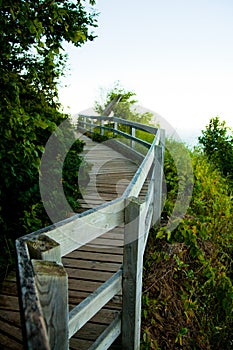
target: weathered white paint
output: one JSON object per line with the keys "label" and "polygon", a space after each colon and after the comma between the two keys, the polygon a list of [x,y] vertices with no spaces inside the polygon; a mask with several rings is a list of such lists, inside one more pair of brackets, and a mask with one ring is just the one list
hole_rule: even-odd
{"label": "weathered white paint", "polygon": [[39,260],[32,260],[33,269],[35,274],[35,283],[39,298],[47,331],[48,338],[51,350],[62,350],[60,349],[68,350],[69,346],[68,341],[68,276],[63,266],[55,262]]}
{"label": "weathered white paint", "polygon": [[70,311],[69,316],[69,339],[74,334],[87,322],[112,298],[121,291],[122,287],[122,270],[117,271],[110,279],[103,284],[93,293],[85,299],[78,305]]}
{"label": "weathered white paint", "polygon": [[72,220],[66,221],[54,229],[45,233],[45,235],[49,237],[61,245],[61,255],[63,256],[89,242],[112,229],[117,226],[121,225],[124,221],[124,200],[121,198],[103,205],[97,208],[98,209],[94,208],[85,212],[84,215],[75,215]]}
{"label": "weathered white paint", "polygon": [[130,198],[126,200],[125,217],[125,240],[123,258],[123,288],[122,301],[123,299],[122,308],[122,345],[123,349],[132,350],[140,350],[140,338],[141,316],[141,303],[142,283],[143,257],[142,253],[144,245],[145,222],[144,211],[141,202],[136,198]]}

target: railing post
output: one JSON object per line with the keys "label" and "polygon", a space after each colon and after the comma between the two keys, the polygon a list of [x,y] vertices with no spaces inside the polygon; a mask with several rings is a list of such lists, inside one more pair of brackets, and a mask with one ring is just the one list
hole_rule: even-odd
{"label": "railing post", "polygon": [[[135,137],[136,133],[135,132],[135,128],[133,127],[129,128],[131,129],[131,136],[134,137]],[[130,146],[133,150],[135,147],[135,142],[136,141],[132,140],[130,142]]]}
{"label": "railing post", "polygon": [[43,314],[38,299],[38,295],[34,281],[34,274],[26,241],[22,239],[18,239],[16,242],[17,261],[18,271],[17,276],[18,280],[19,302],[21,314],[21,321],[23,334],[24,348],[27,349],[50,350],[49,342],[47,334],[46,326],[43,318]]}
{"label": "railing post", "polygon": [[123,285],[122,316],[122,348],[126,350],[140,350],[141,308],[142,278],[143,262],[144,230],[145,226],[144,213],[141,201],[134,197],[126,200],[125,215],[125,236],[123,262]]}
{"label": "railing post", "polygon": [[155,147],[154,168],[154,196],[153,215],[152,224],[157,226],[160,222],[162,207],[162,196],[163,176],[164,154],[164,134],[162,134],[161,137],[161,145],[156,145]]}
{"label": "railing post", "polygon": [[76,124],[78,128],[80,124],[80,115],[78,115],[77,118],[77,123]]}
{"label": "railing post", "polygon": [[102,118],[100,121],[100,127],[101,125],[100,132],[101,136],[104,136],[104,129],[103,128],[104,124],[104,120]]}
{"label": "railing post", "polygon": [[88,117],[84,116],[83,123],[83,128],[86,129],[87,125],[86,126],[87,118]]}
{"label": "railing post", "polygon": [[45,260],[49,261],[53,261],[59,263],[61,263],[61,252],[60,245],[52,239],[47,236],[43,234],[39,236],[34,238],[34,237],[27,241],[27,245],[29,250],[31,259]]}
{"label": "railing post", "polygon": [[[118,122],[116,121],[114,121],[114,130],[118,130]],[[116,135],[118,134],[114,132],[114,135]]]}
{"label": "railing post", "polygon": [[32,260],[33,270],[34,268],[36,286],[47,330],[48,337],[51,350],[69,350],[68,322],[68,276],[63,266],[54,262],[39,260]]}
{"label": "railing post", "polygon": [[90,126],[90,132],[93,133],[94,132],[95,124],[94,119],[90,118],[89,117],[89,121],[91,125]]}
{"label": "railing post", "polygon": [[29,240],[27,243],[33,268],[35,275],[35,279],[36,287],[46,326],[50,348],[52,350],[69,350],[68,319],[68,276],[64,268],[61,263],[61,252],[59,244],[45,235],[41,235],[35,239]]}

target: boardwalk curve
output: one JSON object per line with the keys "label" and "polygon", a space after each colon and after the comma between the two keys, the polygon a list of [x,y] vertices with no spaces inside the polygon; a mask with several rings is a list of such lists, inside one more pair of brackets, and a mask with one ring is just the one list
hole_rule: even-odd
{"label": "boardwalk curve", "polygon": [[[130,310],[135,301],[134,289],[134,277],[127,279],[127,274],[131,274],[129,260],[134,257],[131,252],[140,248],[141,259],[136,259],[140,266],[146,241],[145,235],[153,222],[153,216],[158,215],[160,197],[155,206],[153,198],[162,189],[155,186],[159,181],[155,177],[160,175],[155,160],[161,147],[159,138],[147,160],[137,152],[130,153],[130,146],[126,145],[121,148],[118,143],[109,147],[108,142],[100,144],[92,141],[82,133],[88,129],[89,135],[96,127],[96,119],[92,118],[89,127],[80,122],[81,133],[79,137],[84,139],[86,144],[83,155],[90,164],[90,180],[86,187],[81,203],[82,209],[79,218],[68,221],[60,226],[60,231],[73,230],[73,225],[80,222],[80,227],[86,222],[86,234],[87,238],[81,239],[82,243],[76,241],[72,249],[57,228],[43,230],[32,237],[27,237],[18,241],[20,296],[25,334],[25,342],[31,336],[28,347],[32,349],[64,349],[68,348],[73,349],[118,349],[127,348],[138,349],[139,334],[135,334],[138,325],[130,325],[132,316],[136,317],[140,314],[140,310]],[[0,342],[5,349],[22,349],[23,345],[16,278],[14,272],[6,277],[1,288],[0,303],[1,312],[0,319]],[[61,305],[54,303],[52,309],[60,315],[66,307],[64,300],[68,299],[69,312],[62,322],[59,317],[53,322],[52,327],[62,327],[59,336],[63,339],[68,332],[71,340],[65,339],[62,346],[62,340],[57,345],[58,336],[51,331],[49,321],[52,317],[48,307],[54,297],[52,291],[48,302],[48,290],[45,294],[45,286],[54,286],[60,291],[67,282],[68,295],[63,294],[61,300],[65,307],[59,312]],[[34,249],[35,241],[42,237],[47,239],[45,243],[47,251],[40,253],[39,261]],[[34,287],[34,281],[29,279],[25,282],[22,270],[33,269],[36,281]],[[26,294],[22,287],[24,283],[32,301],[40,308],[35,312],[30,309]],[[139,236],[126,243],[126,231],[131,227]],[[36,331],[41,337],[41,344],[34,345],[37,339],[31,328],[32,318]],[[51,278],[45,279],[45,271],[53,271],[54,265],[59,271]],[[107,117],[105,123],[100,118],[101,134],[104,128],[109,128],[109,121]],[[142,164],[150,168],[142,175],[138,170]],[[127,337],[134,339],[129,346],[124,342]],[[136,135],[131,137],[131,147],[136,140]],[[27,261],[28,257],[28,245],[30,252],[30,262]],[[118,130],[115,119],[114,131]],[[143,234],[139,232],[138,227],[142,228]],[[132,284],[132,290],[129,289],[128,283]],[[51,260],[45,266],[44,262],[47,260]],[[91,225],[87,221],[91,217]],[[104,219],[105,227],[101,226]],[[34,316],[27,318],[29,313]],[[110,207],[111,213],[106,209]],[[136,197],[133,201],[129,198]],[[137,269],[136,264],[132,269]],[[90,240],[88,236],[94,238]]]}

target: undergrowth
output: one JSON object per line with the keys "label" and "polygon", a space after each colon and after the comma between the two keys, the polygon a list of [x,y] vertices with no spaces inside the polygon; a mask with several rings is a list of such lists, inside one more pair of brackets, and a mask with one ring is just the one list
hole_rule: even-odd
{"label": "undergrowth", "polygon": [[[16,258],[15,254],[14,241],[19,237],[52,224],[44,208],[44,205],[41,199],[39,184],[39,172],[28,191],[19,191],[18,196],[21,200],[21,207],[17,209],[19,213],[17,222],[8,220],[2,217],[0,218],[2,230],[2,233],[0,241],[0,281],[4,279],[4,278],[11,269],[15,267]],[[79,199],[82,198],[79,187],[78,176],[80,166],[82,163],[82,177],[84,182],[88,175],[87,165],[83,161],[83,157],[79,155],[82,151],[84,146],[84,142],[80,140],[76,140],[67,154],[64,164],[62,174],[62,184],[67,201],[74,212],[76,212],[80,209]],[[48,164],[44,175],[51,179],[48,188],[52,193],[48,193],[48,199],[54,194],[51,189],[57,187],[56,178],[57,168],[59,165],[59,150],[57,149],[51,151],[57,153],[58,162],[54,162],[54,164]],[[64,220],[70,214],[66,212],[62,212],[63,208],[61,206],[61,210]],[[59,206],[59,200],[55,204],[58,209]]]}
{"label": "undergrowth", "polygon": [[144,259],[143,295],[142,302],[142,335],[141,349],[165,349],[206,350],[233,349],[233,301],[232,270],[233,222],[233,206],[231,190],[226,179],[222,178],[219,171],[214,168],[200,151],[190,152],[194,175],[194,188],[190,205],[185,215],[176,229],[171,232],[166,230],[167,223],[170,218],[177,196],[178,189],[177,182],[177,171],[170,154],[166,151],[165,162],[165,174],[168,191],[160,227],[150,234]]}

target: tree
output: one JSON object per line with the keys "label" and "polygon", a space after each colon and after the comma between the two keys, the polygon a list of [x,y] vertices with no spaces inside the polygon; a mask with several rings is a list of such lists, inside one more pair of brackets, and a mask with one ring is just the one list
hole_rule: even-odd
{"label": "tree", "polygon": [[233,135],[230,128],[226,126],[226,121],[220,121],[219,117],[214,117],[216,118],[212,118],[204,131],[202,131],[202,136],[199,137],[199,142],[202,146],[204,152],[210,161],[216,166],[220,169],[223,175],[229,177],[229,179],[233,180]]}
{"label": "tree", "polygon": [[[48,101],[54,100],[57,95],[56,84],[62,72],[65,57],[62,53],[62,45],[64,41],[70,42],[77,46],[81,46],[84,42],[94,39],[93,33],[89,33],[89,28],[96,26],[96,17],[94,13],[87,12],[83,4],[87,1],[55,0],[38,0],[34,1],[16,0],[0,0],[0,32],[1,56],[0,69],[4,76],[3,82],[8,77],[14,81],[16,77],[28,82],[37,92],[42,90]],[[93,5],[95,1],[90,1]]]}
{"label": "tree", "polygon": [[119,82],[116,82],[113,88],[108,90],[106,92],[102,91],[101,101],[95,101],[95,111],[101,115],[106,107],[115,97],[120,96],[120,101],[114,105],[113,110],[114,115],[120,118],[126,119],[145,124],[150,124],[153,114],[149,112],[140,113],[136,108],[137,99],[135,99],[136,93],[129,91],[125,90],[124,88],[120,86]]}
{"label": "tree", "polygon": [[2,146],[0,153],[1,164],[0,185],[1,204],[0,212],[1,235],[0,240],[9,243],[9,238],[15,238],[42,224],[43,220],[39,218],[43,211],[41,203],[38,183],[40,160],[46,142],[51,134],[61,122],[65,120],[68,116],[60,112],[60,105],[58,99],[57,84],[65,68],[66,56],[63,51],[63,45],[65,41],[73,44],[77,47],[95,38],[91,30],[96,26],[97,16],[92,8],[88,9],[86,4],[94,5],[95,1],[49,0],[0,0],[0,85],[1,89],[0,108],[0,134]]}

